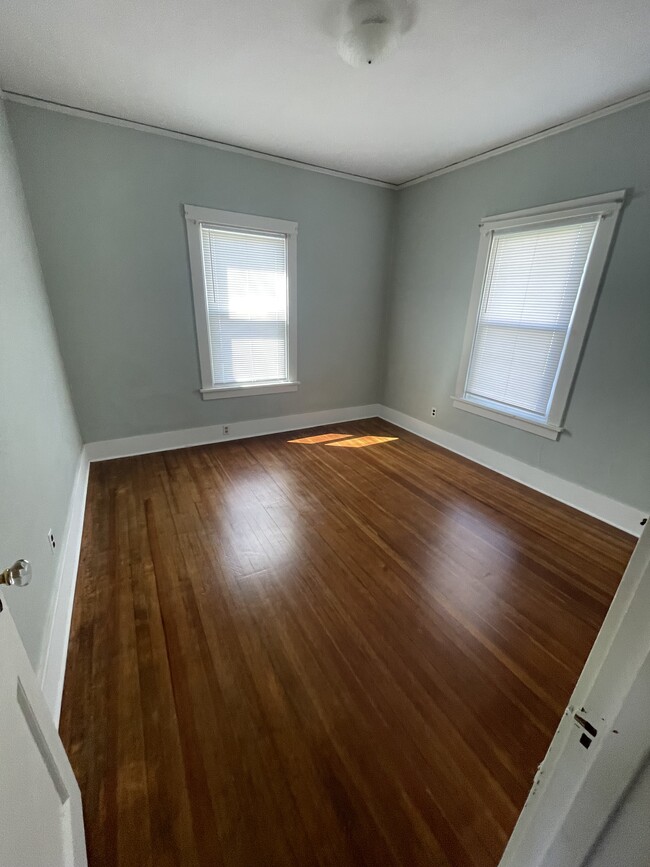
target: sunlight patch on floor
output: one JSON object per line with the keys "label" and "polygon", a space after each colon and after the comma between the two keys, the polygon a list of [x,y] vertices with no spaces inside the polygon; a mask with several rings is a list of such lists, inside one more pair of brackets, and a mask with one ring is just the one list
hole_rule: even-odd
{"label": "sunlight patch on floor", "polygon": [[347,439],[339,441],[326,443],[332,447],[361,448],[364,447],[398,440],[399,439],[396,437],[364,436],[362,437],[356,437],[352,439]]}
{"label": "sunlight patch on floor", "polygon": [[352,434],[330,433],[326,434],[322,434],[290,440],[287,442],[294,444],[308,444],[329,443],[334,441],[352,437]]}

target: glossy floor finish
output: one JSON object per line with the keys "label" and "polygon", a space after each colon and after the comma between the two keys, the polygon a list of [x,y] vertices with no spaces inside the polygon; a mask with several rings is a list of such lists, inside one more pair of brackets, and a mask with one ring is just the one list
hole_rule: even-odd
{"label": "glossy floor finish", "polygon": [[265,437],[95,464],[92,468],[60,730],[83,791],[90,867],[342,865],[496,865],[633,548],[630,537],[377,419],[313,431]]}

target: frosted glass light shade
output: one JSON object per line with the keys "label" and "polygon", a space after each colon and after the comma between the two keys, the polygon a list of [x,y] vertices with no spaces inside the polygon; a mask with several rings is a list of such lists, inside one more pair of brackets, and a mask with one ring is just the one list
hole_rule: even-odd
{"label": "frosted glass light shade", "polygon": [[356,67],[379,62],[391,52],[397,41],[397,34],[389,22],[367,22],[347,32],[342,38],[339,44],[339,55],[349,64]]}
{"label": "frosted glass light shade", "polygon": [[356,67],[377,63],[390,53],[398,41],[399,31],[391,5],[387,0],[353,0],[348,12],[352,27],[345,32],[339,41],[338,50],[343,60]]}

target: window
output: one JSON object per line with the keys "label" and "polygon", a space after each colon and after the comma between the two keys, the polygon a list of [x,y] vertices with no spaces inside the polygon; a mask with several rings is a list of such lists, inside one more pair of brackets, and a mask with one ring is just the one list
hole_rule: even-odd
{"label": "window", "polygon": [[482,224],[477,264],[454,406],[555,440],[559,437],[566,405],[625,191],[485,219]]}
{"label": "window", "polygon": [[203,208],[185,206],[202,384],[201,392],[204,399],[293,391],[298,387],[296,372],[296,223]]}

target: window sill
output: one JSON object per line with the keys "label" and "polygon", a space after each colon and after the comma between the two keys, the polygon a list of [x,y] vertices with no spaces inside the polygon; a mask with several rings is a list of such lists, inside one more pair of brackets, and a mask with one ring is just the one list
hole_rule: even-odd
{"label": "window sill", "polygon": [[203,388],[199,390],[203,400],[221,399],[239,397],[246,397],[277,393],[293,392],[297,391],[300,383],[296,381],[292,382],[286,382],[261,384],[253,383],[234,386]]}
{"label": "window sill", "polygon": [[497,421],[528,432],[553,440],[557,440],[563,428],[547,423],[538,422],[519,417],[469,401],[463,398],[454,397],[453,402],[454,407],[492,420]]}

